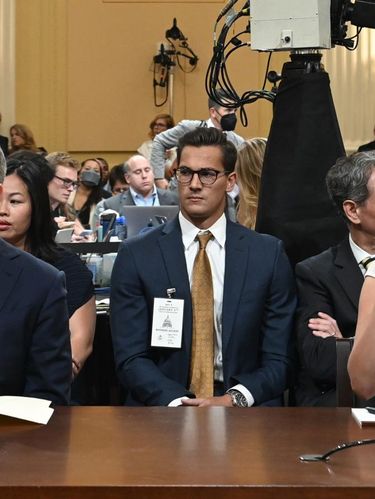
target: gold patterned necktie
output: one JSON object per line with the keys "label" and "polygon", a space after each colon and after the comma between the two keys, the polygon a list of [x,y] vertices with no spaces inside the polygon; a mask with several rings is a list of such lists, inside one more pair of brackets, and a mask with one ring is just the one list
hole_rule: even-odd
{"label": "gold patterned necktie", "polygon": [[192,348],[190,372],[191,377],[190,390],[199,398],[205,398],[213,396],[214,376],[214,308],[213,290],[211,269],[209,259],[206,252],[206,246],[208,242],[212,237],[212,233],[208,232],[197,236],[199,243],[199,250],[194,262],[192,278],[192,287],[193,325]]}
{"label": "gold patterned necktie", "polygon": [[367,271],[368,268],[371,262],[373,262],[375,259],[375,257],[366,257],[360,262],[366,271]]}

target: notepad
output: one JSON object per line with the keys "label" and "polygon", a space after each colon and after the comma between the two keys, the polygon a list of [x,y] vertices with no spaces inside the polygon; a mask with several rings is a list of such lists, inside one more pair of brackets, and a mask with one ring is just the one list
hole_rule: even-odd
{"label": "notepad", "polygon": [[3,415],[36,423],[47,424],[54,411],[55,410],[50,407],[51,401],[39,398],[16,396],[0,396],[0,415]]}
{"label": "notepad", "polygon": [[375,425],[375,414],[373,414],[369,413],[366,409],[362,408],[352,408],[352,414],[357,423],[362,427],[362,426]]}

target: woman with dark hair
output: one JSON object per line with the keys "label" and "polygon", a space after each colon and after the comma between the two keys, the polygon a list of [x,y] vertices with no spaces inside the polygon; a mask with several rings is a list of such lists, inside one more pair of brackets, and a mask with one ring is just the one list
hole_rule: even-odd
{"label": "woman with dark hair", "polygon": [[10,134],[11,148],[9,152],[11,154],[16,151],[25,149],[36,152],[38,151],[32,131],[25,125],[21,124],[15,124],[10,127]]}
{"label": "woman with dark hair", "polygon": [[64,271],[66,277],[67,297],[71,338],[72,360],[72,374],[73,378],[78,374],[92,350],[96,318],[96,312],[93,286],[91,273],[80,260],[78,256],[60,247],[55,243],[53,235],[54,231],[50,208],[47,186],[48,181],[47,176],[49,171],[52,178],[53,172],[48,168],[44,171],[30,160],[21,161],[12,159],[7,162],[7,172],[3,185],[2,203],[0,209],[0,237],[9,243],[49,263],[58,269]]}
{"label": "woman with dark hair", "polygon": [[96,159],[88,159],[82,162],[78,177],[79,184],[77,189],[72,192],[68,200],[68,206],[70,214],[70,218],[73,219],[77,217],[83,226],[95,230],[94,221],[95,208],[100,200],[111,197],[111,194],[103,189],[101,184],[102,178],[102,174],[100,162]]}

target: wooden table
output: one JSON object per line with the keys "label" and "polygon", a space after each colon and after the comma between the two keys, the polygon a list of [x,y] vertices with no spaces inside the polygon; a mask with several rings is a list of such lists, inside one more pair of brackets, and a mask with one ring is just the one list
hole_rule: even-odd
{"label": "wooden table", "polygon": [[158,498],[181,499],[215,499],[269,498],[288,499],[375,498],[375,445],[350,449],[334,455],[329,462],[301,463],[298,456],[307,453],[322,453],[342,442],[358,439],[375,437],[375,427],[361,429],[352,418],[349,409],[267,408],[237,409],[86,407],[58,408],[46,427],[0,417],[0,498],[57,499],[96,498],[154,499]]}

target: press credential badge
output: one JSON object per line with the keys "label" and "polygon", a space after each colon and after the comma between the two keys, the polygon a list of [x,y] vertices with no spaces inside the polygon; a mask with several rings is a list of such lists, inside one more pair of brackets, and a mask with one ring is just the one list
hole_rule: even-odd
{"label": "press credential badge", "polygon": [[151,342],[151,346],[156,347],[177,348],[181,348],[183,315],[184,300],[180,299],[160,298],[155,298],[154,301]]}

